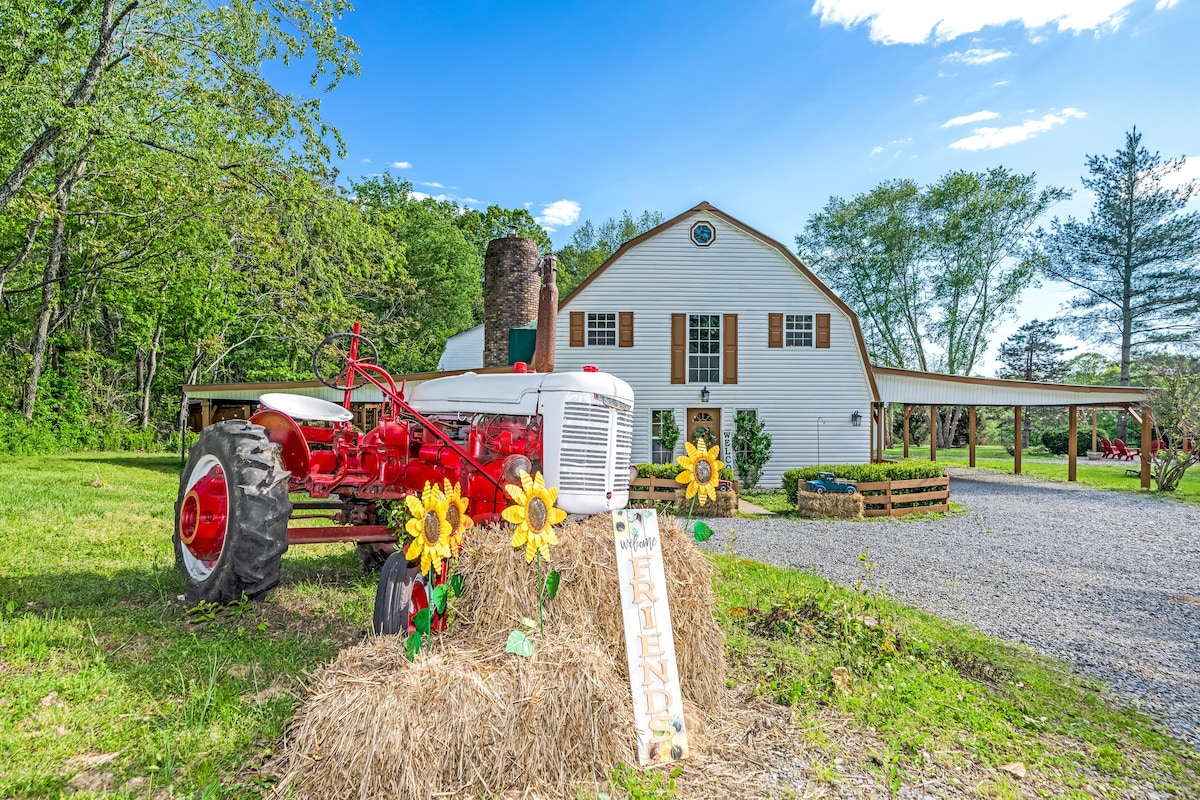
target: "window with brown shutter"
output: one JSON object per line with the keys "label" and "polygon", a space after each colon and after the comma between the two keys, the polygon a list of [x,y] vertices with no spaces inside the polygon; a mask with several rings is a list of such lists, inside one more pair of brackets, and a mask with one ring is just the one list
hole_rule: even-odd
{"label": "window with brown shutter", "polygon": [[686,384],[686,349],[687,323],[685,314],[672,314],[671,327],[671,368],[670,383],[675,384]]}
{"label": "window with brown shutter", "polygon": [[738,384],[737,352],[738,340],[738,318],[736,314],[724,314],[723,319],[724,330],[723,335],[723,384]]}
{"label": "window with brown shutter", "polygon": [[830,348],[830,314],[825,313],[823,314],[816,314],[815,326],[816,330],[816,348]]}
{"label": "window with brown shutter", "polygon": [[570,324],[569,347],[584,347],[585,325],[585,317],[584,312],[576,312],[570,312]]}
{"label": "window with brown shutter", "polygon": [[783,348],[783,314],[779,313],[770,313],[768,316],[768,348]]}
{"label": "window with brown shutter", "polygon": [[634,347],[634,317],[633,312],[619,312],[619,347]]}

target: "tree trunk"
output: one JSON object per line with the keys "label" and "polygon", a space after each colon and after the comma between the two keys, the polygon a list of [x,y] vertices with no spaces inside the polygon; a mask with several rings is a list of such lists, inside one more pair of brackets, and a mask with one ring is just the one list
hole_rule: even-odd
{"label": "tree trunk", "polygon": [[59,207],[54,221],[50,247],[43,276],[42,299],[29,350],[31,357],[30,373],[25,388],[22,406],[23,417],[27,420],[32,419],[36,402],[39,382],[45,364],[50,324],[57,298],[58,281],[65,249],[66,203],[60,192]]}
{"label": "tree trunk", "polygon": [[160,344],[163,329],[160,323],[156,328],[148,355],[148,363],[145,373],[145,377],[139,402],[139,419],[140,427],[144,430],[150,426],[151,391],[157,369]]}
{"label": "tree trunk", "polygon": [[961,416],[961,407],[955,406],[951,407],[940,407],[938,415],[937,444],[939,449],[948,449],[952,447],[956,428]]}

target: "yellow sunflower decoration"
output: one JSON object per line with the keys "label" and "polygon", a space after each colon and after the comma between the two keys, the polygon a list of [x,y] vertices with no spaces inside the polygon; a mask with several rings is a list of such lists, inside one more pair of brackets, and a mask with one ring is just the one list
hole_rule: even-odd
{"label": "yellow sunflower decoration", "polygon": [[520,474],[521,486],[508,485],[504,487],[515,503],[502,511],[502,518],[517,526],[512,538],[513,547],[525,546],[526,563],[531,562],[539,553],[543,559],[550,561],[550,545],[558,545],[558,540],[552,526],[566,519],[566,512],[556,508],[557,488],[547,488],[541,471],[532,476],[522,470]]}
{"label": "yellow sunflower decoration", "polygon": [[452,527],[447,518],[447,498],[441,489],[427,482],[420,496],[410,495],[405,498],[406,506],[412,517],[405,523],[405,529],[413,538],[405,553],[406,559],[413,560],[419,556],[421,572],[428,573],[431,567],[436,570],[441,567],[443,560],[451,558],[450,538]]}
{"label": "yellow sunflower decoration", "polygon": [[698,496],[698,502],[702,506],[710,499],[715,501],[717,488],[719,481],[719,471],[725,464],[717,459],[719,448],[716,444],[706,449],[704,440],[700,439],[698,448],[690,442],[685,442],[686,455],[677,457],[677,461],[682,470],[676,477],[677,482],[687,485],[686,498],[690,499]]}
{"label": "yellow sunflower decoration", "polygon": [[468,499],[462,496],[460,484],[451,484],[448,479],[444,479],[444,493],[447,501],[446,512],[446,517],[451,527],[449,542],[451,557],[456,557],[461,548],[464,535],[466,530],[474,526],[474,521],[467,515]]}

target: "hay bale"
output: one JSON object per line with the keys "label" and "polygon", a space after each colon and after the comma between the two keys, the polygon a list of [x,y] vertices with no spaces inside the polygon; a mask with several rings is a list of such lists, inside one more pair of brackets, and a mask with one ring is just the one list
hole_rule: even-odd
{"label": "hay bale", "polygon": [[702,507],[697,500],[693,508],[693,500],[686,499],[686,489],[681,489],[676,491],[676,512],[685,516],[690,512],[693,517],[720,518],[736,517],[738,513],[738,496],[736,492],[730,491],[716,491],[716,500],[708,500]]}
{"label": "hay bale", "polygon": [[797,494],[796,507],[800,515],[809,518],[864,519],[864,497],[858,492],[848,494],[840,493],[818,493],[801,490]]}
{"label": "hay bale", "polygon": [[[409,664],[400,637],[377,637],[349,650],[313,677],[311,692],[295,718],[282,757],[281,791],[294,791],[294,797],[347,798],[455,796],[496,796],[512,790],[568,797],[582,781],[602,779],[619,763],[636,763],[636,748],[611,519],[605,515],[561,526],[552,567],[562,572],[558,596],[545,607],[545,635],[534,634],[535,654],[530,660],[503,654],[508,633],[537,612],[534,569],[510,543],[508,530],[493,528],[476,531],[458,568],[465,582],[464,596],[457,601],[453,628]],[[685,701],[695,714],[717,713],[725,691],[724,638],[713,617],[710,565],[675,519],[659,518],[679,674]]]}

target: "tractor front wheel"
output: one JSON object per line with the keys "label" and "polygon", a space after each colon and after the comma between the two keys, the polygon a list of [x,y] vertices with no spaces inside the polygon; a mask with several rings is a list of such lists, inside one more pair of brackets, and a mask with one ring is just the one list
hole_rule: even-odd
{"label": "tractor front wheel", "polygon": [[425,580],[417,564],[409,564],[403,551],[398,549],[386,559],[381,573],[374,606],[373,628],[376,635],[389,635],[400,634],[406,636],[414,631],[413,616],[419,611],[429,607],[429,598]]}
{"label": "tractor front wheel", "polygon": [[279,446],[271,442],[264,428],[242,420],[229,420],[205,428],[191,450],[180,480],[173,539],[177,565],[187,578],[185,597],[188,602],[229,602],[242,596],[257,599],[278,583],[280,560],[287,547],[287,525],[292,509],[288,498],[289,474],[282,464]]}

